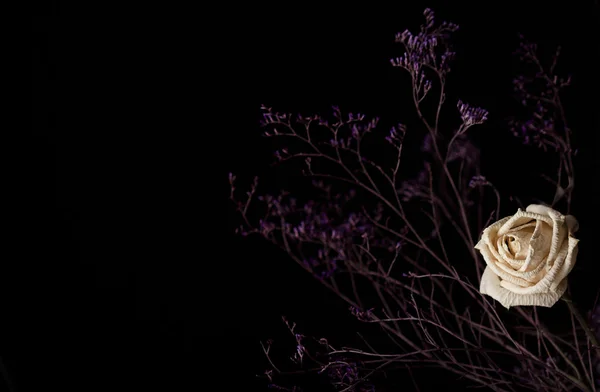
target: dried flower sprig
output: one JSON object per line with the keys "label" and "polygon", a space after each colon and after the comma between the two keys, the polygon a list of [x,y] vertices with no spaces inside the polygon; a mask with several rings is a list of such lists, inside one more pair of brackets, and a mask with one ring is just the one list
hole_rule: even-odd
{"label": "dried flower sprig", "polygon": [[[242,217],[241,234],[258,234],[285,250],[294,261],[347,303],[351,313],[362,326],[379,326],[379,345],[365,339],[363,348],[335,348],[325,338],[314,339],[298,333],[295,325],[284,321],[294,339],[289,358],[291,365],[326,376],[339,391],[371,391],[380,372],[410,372],[411,366],[434,366],[456,374],[469,382],[495,391],[536,390],[542,391],[595,390],[596,346],[570,306],[573,324],[570,331],[553,331],[535,308],[514,307],[509,314],[481,292],[479,285],[484,265],[474,248],[477,237],[493,218],[500,219],[501,193],[479,170],[479,151],[469,139],[470,128],[486,124],[489,111],[460,101],[455,103],[461,123],[456,130],[442,124],[441,109],[446,101],[446,83],[454,53],[450,47],[451,35],[459,26],[445,22],[437,26],[433,12],[427,8],[419,33],[404,31],[395,37],[405,50],[401,56],[391,60],[391,64],[409,73],[411,78],[410,93],[421,124],[413,126],[398,125],[381,135],[378,118],[369,119],[363,114],[345,113],[335,106],[330,117],[283,114],[263,105],[264,136],[287,141],[275,154],[277,162],[303,161],[303,175],[312,179],[315,198],[300,202],[286,191],[276,195],[257,195],[257,180],[242,195],[236,188],[236,176],[230,175],[231,199]],[[513,131],[524,140],[558,153],[561,161],[554,204],[564,197],[570,206],[574,183],[573,152],[565,111],[558,94],[571,80],[554,76],[555,62],[545,69],[537,59],[535,45],[522,44],[519,52],[523,60],[538,68],[534,79],[542,82],[544,90],[536,92],[537,84],[523,76],[515,79],[515,87],[526,107],[533,108],[532,120],[523,124],[513,122]],[[422,150],[425,156],[422,169],[415,178],[405,178],[400,167],[407,132],[417,132],[424,130]],[[274,378],[288,372],[273,361],[270,342],[262,347],[271,367],[264,373],[274,389],[295,390],[274,384]],[[262,206],[262,217],[253,222],[247,211],[253,204]],[[483,194],[492,189],[495,201],[484,205]],[[380,143],[377,151],[364,147],[368,138],[371,145]],[[559,184],[564,173],[568,179],[566,188]],[[433,91],[440,92],[436,99],[425,99]],[[427,104],[433,106],[432,116],[424,109]]]}
{"label": "dried flower sprig", "polygon": [[538,55],[537,45],[528,42],[521,35],[521,43],[515,54],[530,67],[531,71],[525,74],[520,75],[513,80],[513,86],[517,99],[529,112],[528,118],[522,119],[512,119],[509,124],[514,135],[522,139],[525,144],[532,145],[545,151],[552,150],[558,157],[558,167],[556,177],[552,178],[544,174],[544,178],[551,182],[556,188],[551,207],[555,206],[560,200],[565,199],[566,203],[566,213],[570,212],[572,197],[575,181],[574,158],[577,154],[577,150],[572,147],[571,136],[572,131],[569,126],[563,102],[561,97],[564,90],[571,85],[571,76],[561,76],[556,73],[556,67],[560,58],[561,48],[557,47],[549,65],[543,64]]}

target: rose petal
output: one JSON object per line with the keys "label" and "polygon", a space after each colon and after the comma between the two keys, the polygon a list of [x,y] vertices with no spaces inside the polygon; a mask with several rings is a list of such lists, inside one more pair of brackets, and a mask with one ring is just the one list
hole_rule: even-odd
{"label": "rose petal", "polygon": [[548,258],[550,262],[555,258],[557,254],[562,248],[563,243],[566,238],[568,234],[568,230],[565,221],[565,216],[561,215],[555,211],[551,216],[553,223],[552,243],[550,248],[550,252]]}
{"label": "rose petal", "polygon": [[[530,239],[528,246],[528,254],[522,266],[519,270],[520,272],[533,271],[537,270],[540,263],[547,259],[549,252],[544,250],[549,249],[552,239],[553,232],[551,227],[545,222],[537,219],[534,231]],[[526,275],[532,275],[531,273]]]}
{"label": "rose petal", "polygon": [[573,237],[569,236],[568,239],[568,246],[567,255],[562,266],[560,266],[558,270],[550,287],[551,290],[556,290],[556,288],[560,283],[561,281],[565,280],[568,275],[572,270],[574,266],[578,252],[578,244],[579,240]]}
{"label": "rose petal", "polygon": [[515,214],[506,221],[498,231],[498,235],[503,235],[513,228],[528,223],[532,220],[542,220],[552,226],[552,219],[548,215],[544,214],[539,214],[518,209],[517,213]]}
{"label": "rose petal", "polygon": [[493,260],[501,260],[502,258],[498,252],[494,245],[499,230],[511,217],[506,217],[496,222],[484,230],[482,234],[482,238],[475,247],[477,249],[481,251],[486,250],[493,252]]}
{"label": "rose petal", "polygon": [[491,297],[501,303],[501,305],[508,309],[512,306],[535,306],[552,307],[566,291],[567,283],[565,279],[558,285],[556,290],[544,293],[532,294],[516,294],[500,286],[500,278],[489,268],[486,268],[481,279],[480,292]]}
{"label": "rose petal", "polygon": [[[529,287],[520,287],[508,284],[514,282],[500,282],[504,287],[511,290],[517,294],[532,294],[548,292],[550,289],[551,285],[555,280],[561,269],[568,254],[568,247],[564,247],[557,256],[553,266],[538,283]],[[559,276],[559,281],[562,280]]]}
{"label": "rose petal", "polygon": [[489,245],[489,239],[493,237],[495,238],[499,229],[510,217],[506,217],[506,218],[501,219],[488,227],[482,232],[482,238],[474,248],[479,249],[478,247],[481,246],[486,243]]}
{"label": "rose petal", "polygon": [[527,212],[538,213],[536,214],[545,215],[549,217],[550,217],[550,211],[556,211],[547,206],[539,204],[530,204],[526,209]]}

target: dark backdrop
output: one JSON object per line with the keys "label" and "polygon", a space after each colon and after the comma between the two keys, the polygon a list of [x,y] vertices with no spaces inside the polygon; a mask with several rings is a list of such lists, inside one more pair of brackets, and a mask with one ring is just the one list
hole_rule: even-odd
{"label": "dark backdrop", "polygon": [[31,258],[23,261],[22,270],[27,282],[16,291],[15,320],[29,320],[16,325],[2,355],[20,391],[37,384],[62,390],[262,390],[265,384],[254,377],[266,367],[258,341],[285,338],[282,314],[301,325],[304,331],[343,340],[353,334],[347,308],[284,255],[258,239],[241,239],[232,233],[238,222],[228,203],[227,172],[235,172],[240,179],[261,175],[276,181],[281,174],[270,175],[271,145],[259,134],[260,103],[285,111],[326,114],[331,104],[398,122],[410,108],[401,94],[407,89],[400,71],[389,66],[388,58],[401,54],[393,41],[395,32],[419,28],[424,7],[433,7],[438,19],[460,24],[455,40],[458,57],[451,83],[453,93],[491,111],[489,126],[472,131],[481,147],[484,172],[507,196],[522,191],[525,199],[537,196],[526,178],[516,184],[506,183],[506,171],[531,161],[500,163],[507,150],[517,158],[528,154],[502,125],[511,108],[512,53],[519,31],[551,52],[557,42],[564,45],[565,67],[574,74],[574,85],[568,103],[579,149],[577,190],[573,212],[582,222],[580,267],[572,278],[594,283],[593,264],[598,258],[589,250],[599,209],[590,203],[596,200],[598,113],[597,81],[598,31],[592,24],[593,2],[529,2],[419,2],[370,5],[315,6],[303,3],[202,6],[198,8],[143,4],[118,7],[58,4],[33,17],[33,155],[37,164],[32,176]]}

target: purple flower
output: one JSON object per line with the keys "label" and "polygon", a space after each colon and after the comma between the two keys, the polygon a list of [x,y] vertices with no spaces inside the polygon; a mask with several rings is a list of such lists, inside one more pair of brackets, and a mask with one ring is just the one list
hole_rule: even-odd
{"label": "purple flower", "polygon": [[472,188],[476,188],[474,187],[489,185],[489,183],[485,177],[480,175],[478,175],[473,177],[472,177],[469,183],[469,187]]}
{"label": "purple flower", "polygon": [[461,117],[463,124],[467,127],[474,125],[481,124],[487,120],[488,112],[481,108],[471,106],[459,100],[457,104]]}
{"label": "purple flower", "polygon": [[444,22],[436,28],[434,28],[435,23],[434,12],[430,9],[425,9],[424,14],[426,24],[422,25],[420,33],[414,34],[408,30],[396,34],[395,41],[404,45],[406,52],[401,56],[390,60],[391,64],[396,67],[400,67],[409,71],[417,80],[423,77],[422,71],[423,65],[428,66],[443,74],[450,72],[449,63],[455,53],[450,51],[446,40],[450,34],[458,29],[457,25],[450,23]]}

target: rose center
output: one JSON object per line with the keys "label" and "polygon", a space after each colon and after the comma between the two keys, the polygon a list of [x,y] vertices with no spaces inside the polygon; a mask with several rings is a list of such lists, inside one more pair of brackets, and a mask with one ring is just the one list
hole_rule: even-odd
{"label": "rose center", "polygon": [[506,234],[503,239],[504,247],[513,259],[518,260],[524,260],[527,256],[529,246],[529,242],[531,238],[532,232],[529,230],[519,230],[514,232]]}
{"label": "rose center", "polygon": [[505,237],[505,242],[510,252],[513,256],[516,256],[519,252],[521,248],[521,245],[519,241],[514,236],[510,235]]}

